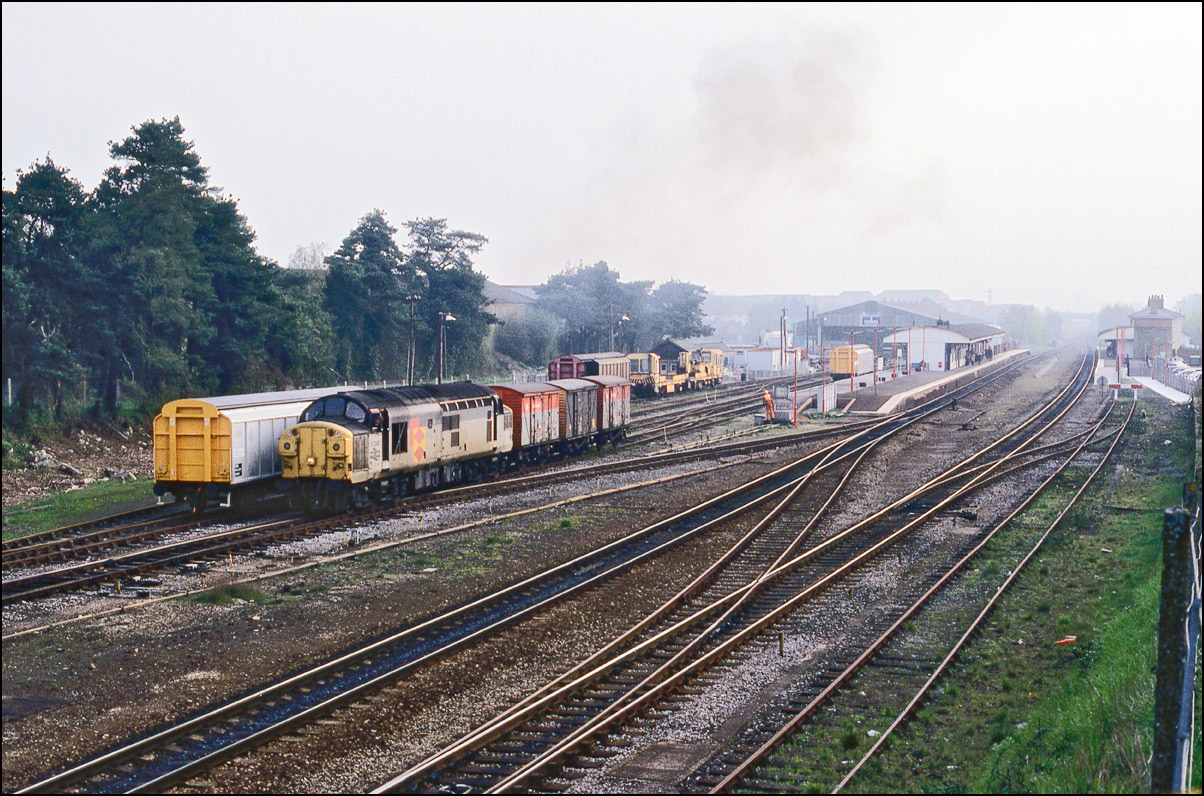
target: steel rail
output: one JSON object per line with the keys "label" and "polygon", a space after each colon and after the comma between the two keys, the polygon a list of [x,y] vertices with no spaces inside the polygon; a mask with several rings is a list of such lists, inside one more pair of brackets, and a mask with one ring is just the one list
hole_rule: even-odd
{"label": "steel rail", "polygon": [[[1084,439],[1062,464],[1005,517],[994,524],[993,528],[932,585],[875,640],[788,722],[776,733],[751,754],[712,789],[712,793],[728,792],[747,776],[764,758],[783,743],[858,671],[875,656],[902,627],[971,560],[976,556],[994,536],[1038,497],[1042,494],[1047,485],[1070,465],[1085,447],[1100,440]],[[1106,421],[1106,416],[1097,422],[1092,430],[1096,430]]]}
{"label": "steel rail", "polygon": [[[738,598],[738,594],[728,596],[710,608],[697,613],[637,647],[607,660],[607,656],[613,655],[662,618],[673,608],[691,596],[766,524],[770,516],[759,523],[703,573],[671,599],[603,648],[485,724],[468,733],[449,746],[399,775],[378,788],[376,792],[395,790],[484,745],[547,708],[556,700],[582,687],[614,666],[645,651],[651,643],[659,641],[704,617],[709,611],[721,606],[728,600]],[[961,397],[996,380],[1028,360],[1021,360],[992,374],[987,374],[949,395],[936,398],[895,418],[903,420],[892,433],[924,420],[950,403],[954,397]],[[834,491],[821,510],[825,509],[837,495]],[[875,422],[880,425],[893,420],[888,417]],[[851,469],[841,481],[841,487],[852,473]],[[807,532],[818,518],[818,514],[803,532]],[[781,507],[769,513],[780,511]]]}
{"label": "steel rail", "polygon": [[39,565],[60,558],[77,558],[98,551],[122,546],[168,534],[186,532],[204,524],[218,521],[211,517],[199,518],[192,514],[179,514],[169,519],[184,519],[180,524],[165,524],[166,518],[88,531],[75,535],[62,536],[3,551],[3,570]]}
{"label": "steel rail", "polygon": [[[503,603],[508,598],[559,573],[566,573],[589,562],[603,559],[605,555],[639,537],[645,537],[742,493],[747,493],[820,454],[812,453],[742,486],[734,488],[628,536],[504,588],[412,626],[392,635],[137,741],[114,750],[29,786],[19,792],[53,792],[104,772],[126,761],[238,714],[250,706],[263,703],[268,697],[280,697],[302,685],[313,682],[406,640],[418,637],[488,604]],[[632,565],[768,499],[784,487],[780,486],[766,495],[761,495],[617,565],[506,618],[504,622],[509,623]],[[288,724],[302,723],[314,715],[367,693],[401,673],[496,630],[498,625],[490,625],[412,662],[399,671],[387,673],[305,711]],[[282,725],[275,725],[253,736],[255,744],[283,729]],[[190,771],[201,770],[190,765],[175,772],[177,777],[186,777]],[[224,754],[231,755],[248,747],[240,743],[237,747],[227,747]],[[207,766],[215,760],[212,754],[203,758]],[[839,441],[828,447],[838,447],[846,441]]]}
{"label": "steel rail", "polygon": [[[251,703],[271,695],[283,695],[287,689],[330,673],[358,656],[365,657],[381,653],[389,643],[430,630],[439,622],[448,618],[447,613],[388,637],[363,648],[230,703],[148,737],[114,750],[26,788],[26,793],[40,790],[53,791],[98,774],[124,761],[143,754],[167,741],[180,738],[198,731],[203,727],[233,715]],[[671,522],[715,504],[734,493],[748,491],[750,485],[744,485],[664,520],[649,528],[662,527]],[[378,687],[390,675],[386,675],[319,706],[325,708],[357,698],[372,687]],[[1009,373],[1024,361],[1017,361],[965,388],[965,392],[982,387]],[[751,483],[760,483],[793,467],[796,463],[783,467]],[[690,536],[719,521],[726,519],[725,515],[696,528],[682,536]],[[480,598],[474,604],[514,592],[514,586],[499,593]],[[771,497],[773,493],[757,498],[749,503],[759,503]],[[896,421],[893,417],[876,422],[883,426]],[[927,407],[948,399],[948,396],[928,402]],[[546,576],[545,574],[527,579],[526,584]],[[620,543],[616,542],[601,548],[602,552]],[[869,431],[863,431],[851,435],[851,440]],[[811,454],[798,462],[814,458],[818,454]],[[669,540],[662,547],[677,543],[678,540]],[[846,439],[833,445],[848,444]],[[579,558],[598,555],[598,551]],[[457,613],[466,606],[448,613]],[[565,564],[554,569],[564,569]]]}
{"label": "steel rail", "polygon": [[[971,636],[1014,582],[1024,568],[1040,549],[1048,537],[1058,526],[1105,465],[1121,438],[1133,415],[1137,402],[1133,400],[1123,423],[1104,456],[1081,486],[1024,557],[1014,568],[929,677],[896,718],[835,788],[832,793],[838,793],[881,748],[897,727],[908,718],[936,681],[946,670]],[[1077,455],[1082,445],[1061,468],[1041,485],[1040,489],[1044,489]],[[987,543],[985,539],[959,564],[958,569]],[[1005,522],[1010,520],[1020,512],[1018,508]]]}
{"label": "steel rail", "polygon": [[[506,712],[472,731],[441,751],[412,767],[380,788],[395,789],[455,760],[487,743],[544,710],[551,704],[622,662],[645,650],[643,645],[626,652],[619,651],[700,590],[765,528],[793,499],[796,494],[819,472],[859,452],[858,463],[875,444],[889,437],[882,437],[868,442],[856,449],[829,460],[836,451],[835,445],[816,468],[790,484],[783,485],[774,495],[785,492],[786,496],[702,573],[667,601],[608,644],[520,701],[511,706]],[[852,467],[804,531],[809,531],[819,514],[829,506],[851,474]]]}
{"label": "steel rail", "polygon": [[[171,506],[153,505],[122,512],[46,531],[28,534],[4,540],[1,548],[5,555],[11,550],[55,540],[59,538],[72,538],[69,536],[106,523],[125,523],[138,516],[156,512],[167,513]],[[152,517],[132,524],[143,524],[155,522],[166,518]]]}
{"label": "steel rail", "polygon": [[[673,673],[666,674],[678,660],[678,656],[664,664],[610,705],[572,731],[569,735],[513,773],[491,786],[488,792],[503,792],[522,786],[524,782],[602,730],[613,727],[684,681],[793,609],[805,598],[856,568],[898,538],[964,494],[989,472],[989,468],[934,507],[791,598],[699,658]],[[1089,357],[1085,359],[1074,380],[1037,414],[1011,432],[967,459],[972,460],[995,448],[1004,440],[1013,436],[1062,400],[1084,374]],[[834,537],[756,582],[745,587],[739,591],[753,590],[834,541]],[[1071,403],[1046,425],[1047,430],[1070,409],[1090,384],[1089,377],[1083,383]],[[998,467],[1006,459],[1002,459],[991,467]],[[1032,438],[1020,444],[1028,445]]]}
{"label": "steel rail", "polygon": [[[845,424],[836,427],[782,435],[768,439],[744,441],[700,450],[677,451],[571,468],[556,472],[527,475],[501,480],[450,488],[403,498],[391,505],[343,516],[351,523],[358,524],[465,500],[487,498],[554,484],[710,458],[769,450],[823,439],[874,426],[876,420]],[[109,580],[103,575],[83,580],[71,579],[57,585],[48,585],[52,578],[69,578],[75,573],[86,571],[94,572],[108,566],[132,566],[135,561],[145,560],[152,563],[168,550],[163,546],[154,546],[115,557],[82,563],[55,570],[10,579],[4,583],[4,602],[15,602]],[[166,534],[184,532],[211,520],[207,519],[145,532],[133,527],[130,536],[114,537],[108,536],[128,529],[97,532],[106,538],[98,547],[107,548],[144,541]],[[303,523],[289,535],[296,536],[328,530],[331,519],[309,520],[302,515],[292,514],[282,519]],[[241,534],[251,536],[260,532],[260,524],[241,528]],[[240,534],[223,531],[212,537],[230,540],[238,539]],[[44,556],[42,560],[20,562],[25,566],[52,561]],[[25,592],[23,583],[30,589],[41,583],[45,588]],[[275,537],[269,536],[259,541],[274,544]]]}
{"label": "steel rail", "polygon": [[[417,778],[489,741],[546,708],[556,699],[582,687],[592,678],[596,678],[615,665],[647,650],[649,646],[679,632],[685,627],[698,621],[710,612],[745,593],[746,586],[665,631],[636,648],[615,658],[553,694],[541,698],[538,704],[529,705],[539,694],[533,695],[506,713],[466,736],[436,755],[381,786],[378,791],[395,790],[408,782],[413,783]],[[913,409],[914,416],[906,425],[923,419],[941,406],[923,413]],[[634,629],[605,648],[602,652],[612,651],[619,641],[625,641],[634,635]],[[601,653],[597,653],[587,661],[575,667],[574,672],[599,659]],[[954,396],[949,395],[925,405],[939,404],[943,405],[951,401]],[[650,620],[662,615],[668,610],[666,606],[640,626],[647,626]],[[543,688],[542,693],[565,679],[566,675]]]}

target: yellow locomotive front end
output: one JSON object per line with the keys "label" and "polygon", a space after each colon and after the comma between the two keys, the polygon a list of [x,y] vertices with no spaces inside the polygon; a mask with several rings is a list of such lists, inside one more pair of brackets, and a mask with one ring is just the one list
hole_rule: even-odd
{"label": "yellow locomotive front end", "polygon": [[357,436],[350,430],[335,423],[320,421],[312,421],[293,426],[281,437],[278,444],[282,462],[282,473],[285,478],[318,479],[356,483],[366,480],[369,476],[366,459],[366,435],[357,435],[364,444],[357,445]]}

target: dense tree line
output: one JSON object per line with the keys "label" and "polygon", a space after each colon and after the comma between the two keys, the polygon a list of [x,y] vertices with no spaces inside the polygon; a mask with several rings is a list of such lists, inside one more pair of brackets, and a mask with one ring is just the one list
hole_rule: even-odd
{"label": "dense tree line", "polygon": [[666,337],[691,337],[711,334],[715,330],[702,322],[702,305],[706,291],[699,285],[671,280],[653,289],[651,281],[620,282],[620,274],[601,261],[590,266],[569,267],[537,288],[540,309],[549,316],[559,319],[561,330],[555,342],[559,353],[578,353],[613,350],[624,352],[647,351]]}
{"label": "dense tree line", "polygon": [[[3,413],[6,427],[77,417],[145,419],[167,400],[183,397],[363,382],[434,380],[438,370],[437,339],[441,318],[445,319],[447,375],[499,370],[494,351],[485,346],[496,318],[488,311],[484,278],[472,264],[487,240],[481,235],[449,227],[446,219],[422,218],[404,222],[405,242],[379,209],[365,214],[333,253],[323,243],[297,248],[285,269],[255,252],[255,233],[233,200],[214,185],[178,118],[143,122],[124,140],[108,144],[114,163],[90,192],[49,157],[18,173],[14,186],[3,190],[3,376],[15,386],[14,403]],[[701,322],[702,287],[687,283],[620,282],[618,273],[603,262],[565,270],[540,287],[540,308],[494,328],[496,350],[526,365],[542,365],[556,353],[604,349],[647,350],[666,336],[684,337],[711,333]]]}
{"label": "dense tree line", "polygon": [[90,193],[49,157],[18,173],[13,190],[3,190],[3,373],[15,386],[14,404],[4,413],[5,425],[24,425],[36,419],[61,420],[65,413],[83,411],[97,419],[113,419],[123,407],[141,417],[171,398],[362,381],[401,380],[407,368],[413,330],[416,380],[434,377],[434,333],[441,311],[453,313],[457,321],[448,325],[448,373],[485,367],[484,331],[494,319],[485,309],[484,277],[472,269],[472,258],[487,241],[482,236],[449,228],[445,220],[427,218],[406,222],[410,243],[400,248],[382,211],[368,212],[335,252],[322,261],[318,245],[308,250],[310,268],[283,269],[254,251],[254,233],[234,201],[208,182],[208,174],[178,118],[141,123],[126,140],[109,144],[114,164]]}

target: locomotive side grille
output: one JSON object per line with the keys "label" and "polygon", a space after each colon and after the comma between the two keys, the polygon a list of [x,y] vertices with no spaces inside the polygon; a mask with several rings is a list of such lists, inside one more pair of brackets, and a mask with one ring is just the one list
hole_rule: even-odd
{"label": "locomotive side grille", "polygon": [[365,470],[368,466],[368,437],[364,434],[360,434],[353,437],[353,453],[351,465],[353,469],[360,470]]}

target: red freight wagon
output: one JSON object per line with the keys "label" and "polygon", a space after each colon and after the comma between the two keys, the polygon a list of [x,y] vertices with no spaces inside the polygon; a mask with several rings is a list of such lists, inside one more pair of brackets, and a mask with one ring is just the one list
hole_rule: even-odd
{"label": "red freight wagon", "polygon": [[631,410],[631,396],[632,384],[629,380],[615,376],[599,375],[584,379],[599,385],[598,404],[598,427],[600,434],[599,444],[610,441],[616,441],[622,438],[625,426],[630,422]]}
{"label": "red freight wagon", "polygon": [[559,416],[561,391],[545,383],[514,383],[489,385],[491,389],[499,395],[503,404],[511,410],[513,417],[513,437],[514,451],[530,448],[533,455],[538,455],[538,447],[559,441],[560,435],[560,423]]}
{"label": "red freight wagon", "polygon": [[575,452],[589,445],[597,431],[598,415],[597,402],[600,385],[581,379],[559,379],[547,383],[562,392],[559,416],[560,424],[560,438],[565,444],[568,452]]}

